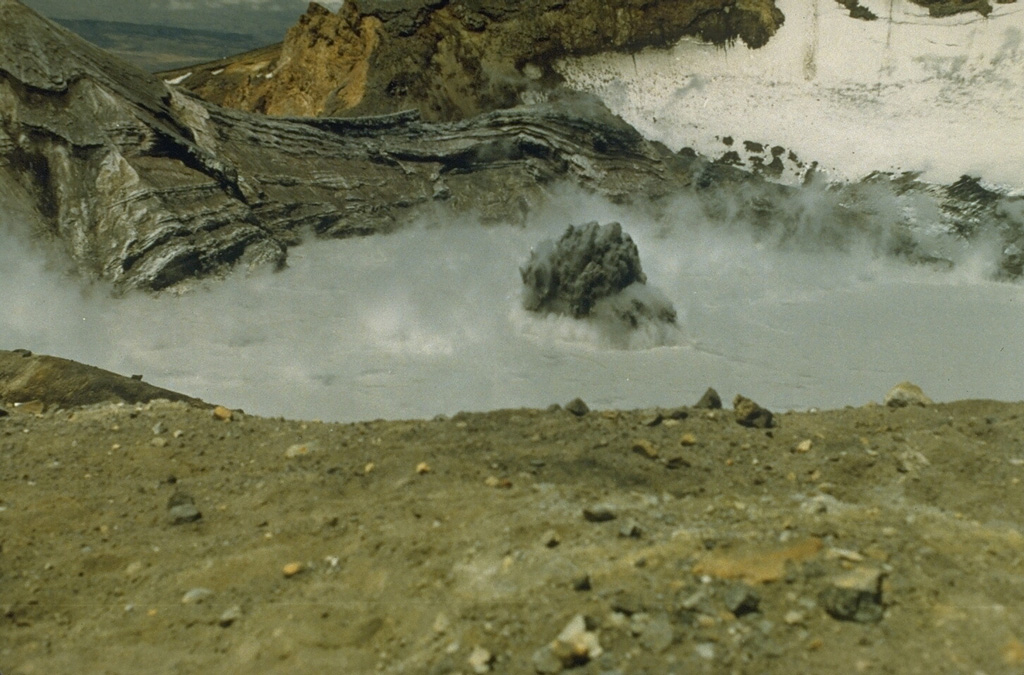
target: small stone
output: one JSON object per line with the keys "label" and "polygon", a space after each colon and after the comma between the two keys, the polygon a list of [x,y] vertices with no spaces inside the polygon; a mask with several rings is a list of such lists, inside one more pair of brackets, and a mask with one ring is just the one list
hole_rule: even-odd
{"label": "small stone", "polygon": [[181,599],[181,604],[200,604],[207,598],[213,594],[213,591],[207,588],[197,587],[186,592]]}
{"label": "small stone", "polygon": [[666,616],[658,616],[648,622],[641,632],[639,638],[640,644],[646,649],[656,654],[663,652],[670,647],[674,639],[673,627]]}
{"label": "small stone", "polygon": [[819,601],[828,614],[837,619],[865,623],[875,623],[883,619],[884,611],[882,600],[882,574],[879,570],[867,567],[860,567],[834,579],[820,594]]}
{"label": "small stone", "polygon": [[431,472],[431,468],[428,463],[424,462],[420,462],[416,467],[415,471],[419,475],[424,475]]}
{"label": "small stone", "polygon": [[584,592],[592,590],[592,582],[589,574],[585,574],[573,580],[572,585],[573,590],[579,592]]}
{"label": "small stone", "polygon": [[468,664],[474,673],[481,674],[488,673],[491,669],[491,665],[494,660],[494,656],[486,649],[480,646],[475,646],[467,660]]}
{"label": "small stone", "polygon": [[743,426],[757,428],[770,428],[774,426],[773,419],[773,414],[768,410],[759,406],[756,402],[741,395],[738,395],[734,398],[733,405],[736,421]]}
{"label": "small stone", "polygon": [[229,421],[232,419],[233,415],[232,411],[225,407],[220,405],[219,405],[214,408],[212,412],[212,416],[216,419],[222,421]]}
{"label": "small stone", "polygon": [[542,545],[548,548],[556,548],[561,542],[561,537],[554,529],[546,531],[542,536],[541,541]]}
{"label": "small stone", "polygon": [[707,660],[714,660],[715,656],[715,647],[714,643],[708,642],[704,642],[695,646],[694,651],[698,657]]}
{"label": "small stone", "polygon": [[[586,629],[586,621],[582,615],[576,615],[566,626],[554,641],[547,648],[559,661],[560,668],[571,668],[581,666],[598,657],[603,653],[596,634]],[[560,672],[558,670],[543,672]]]}
{"label": "small stone", "polygon": [[694,407],[702,409],[722,409],[722,400],[721,398],[715,389],[709,387]]}
{"label": "small stone", "polygon": [[693,466],[693,462],[689,457],[681,456],[676,456],[663,460],[665,466],[669,469],[688,468]]}
{"label": "small stone", "polygon": [[584,508],[583,513],[584,518],[589,522],[607,522],[615,519],[617,515],[613,507],[606,504],[600,504]]}
{"label": "small stone", "polygon": [[652,427],[658,426],[664,419],[663,415],[660,412],[646,417],[642,419],[641,423],[643,426]]}
{"label": "small stone", "polygon": [[646,439],[638,439],[633,441],[631,448],[632,452],[639,454],[648,459],[656,459],[658,456],[658,451],[652,442]]}
{"label": "small stone", "polygon": [[220,627],[227,628],[237,621],[242,618],[243,614],[242,608],[238,605],[234,605],[223,612],[218,619],[218,624]]}
{"label": "small stone", "polygon": [[799,625],[805,623],[806,616],[804,612],[797,610],[788,610],[784,616],[783,620],[788,625]]}
{"label": "small stone", "polygon": [[535,672],[541,675],[553,675],[561,672],[564,668],[561,659],[555,654],[550,645],[546,645],[533,653],[532,660]]}
{"label": "small stone", "polygon": [[282,571],[283,575],[287,578],[293,577],[303,571],[304,567],[302,563],[298,562],[291,562],[283,566]]}
{"label": "small stone", "polygon": [[886,406],[893,407],[905,407],[909,405],[914,405],[925,406],[930,405],[934,402],[926,396],[920,387],[910,382],[905,381],[900,383],[895,386],[886,394],[883,402]]}
{"label": "small stone", "polygon": [[642,535],[642,530],[640,526],[636,521],[631,519],[625,522],[619,530],[619,536],[626,538],[640,538]]}
{"label": "small stone", "polygon": [[586,403],[582,399],[577,397],[564,406],[567,411],[576,416],[585,416],[590,410]]}
{"label": "small stone", "polygon": [[435,633],[439,635],[445,634],[451,627],[451,620],[445,613],[441,612],[436,617],[433,623],[432,628]]}
{"label": "small stone", "polygon": [[294,444],[290,446],[285,450],[284,455],[285,458],[292,459],[309,455],[312,451],[311,445],[306,443],[302,443],[300,444]]}
{"label": "small stone", "polygon": [[167,446],[168,442],[167,438],[161,437],[156,437],[150,440],[150,445],[156,448],[163,448]]}
{"label": "small stone", "polygon": [[726,594],[724,600],[726,608],[738,617],[758,611],[760,598],[756,592],[750,587],[744,584],[733,586]]}
{"label": "small stone", "polygon": [[798,443],[794,448],[794,452],[801,453],[806,453],[810,451],[813,445],[812,439],[805,439]]}
{"label": "small stone", "polygon": [[169,498],[167,508],[173,525],[179,525],[197,521],[202,518],[201,512],[197,509],[191,496],[183,492],[176,492]]}
{"label": "small stone", "polygon": [[695,434],[689,432],[682,435],[680,439],[680,444],[685,447],[688,447],[696,445],[697,441]]}
{"label": "small stone", "polygon": [[153,434],[158,436],[165,432],[166,428],[163,422],[157,422],[152,428]]}

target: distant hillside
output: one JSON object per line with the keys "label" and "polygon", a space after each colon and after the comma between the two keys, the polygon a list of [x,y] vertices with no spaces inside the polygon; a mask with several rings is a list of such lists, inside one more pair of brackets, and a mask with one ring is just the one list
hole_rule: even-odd
{"label": "distant hillside", "polygon": [[152,72],[177,68],[198,63],[216,60],[261,46],[266,42],[265,38],[250,34],[191,29],[172,26],[78,19],[57,19],[55,21],[95,44]]}

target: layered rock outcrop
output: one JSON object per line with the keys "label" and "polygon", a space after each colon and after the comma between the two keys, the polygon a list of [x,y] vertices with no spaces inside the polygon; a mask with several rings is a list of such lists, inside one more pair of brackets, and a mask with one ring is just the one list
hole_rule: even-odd
{"label": "layered rock outcrop", "polygon": [[619,200],[668,194],[690,181],[689,164],[660,146],[649,142],[594,101],[554,101],[534,107],[500,111],[457,123],[430,125],[413,113],[353,120],[270,117],[227,110],[192,97],[106,54],[12,0],[0,0],[0,196],[0,217],[29,222],[39,236],[59,242],[85,276],[108,280],[123,288],[161,289],[242,264],[284,264],[287,246],[297,242],[303,229],[333,237],[386,232],[425,208],[440,207],[494,221],[514,222],[556,182],[565,181]]}
{"label": "layered rock outcrop", "polygon": [[[947,187],[923,185],[909,176],[875,176],[849,186],[797,188],[771,184],[723,161],[712,162],[691,152],[675,153],[647,140],[594,99],[550,97],[543,103],[492,112],[457,122],[429,123],[414,112],[352,119],[275,117],[229,110],[203,101],[115,58],[33,13],[15,0],[0,0],[0,229],[20,227],[64,250],[84,277],[105,280],[120,288],[165,289],[245,265],[285,265],[288,249],[308,231],[330,238],[387,232],[427,212],[468,215],[480,221],[515,223],[566,185],[619,202],[671,209],[671,199],[681,195],[698,200],[698,209],[709,222],[748,223],[781,243],[806,240],[808,226],[830,247],[868,236],[881,248],[913,259],[941,261],[945,254],[931,234],[918,238],[913,229],[914,209],[957,236],[1001,242],[1003,274],[1020,276],[1024,257],[1024,200],[991,192],[970,178]],[[800,189],[815,190],[811,199],[791,197]]]}
{"label": "layered rock outcrop", "polygon": [[428,120],[454,120],[517,104],[525,93],[558,80],[552,65],[561,57],[609,51],[636,51],[645,47],[667,47],[689,34],[721,45],[738,39],[754,47],[764,45],[785,19],[772,0],[524,0],[514,3],[492,0],[372,0],[359,4],[349,0],[335,14],[314,2],[279,47],[164,75],[206,99],[222,105],[276,115],[347,116],[390,113],[415,108]]}

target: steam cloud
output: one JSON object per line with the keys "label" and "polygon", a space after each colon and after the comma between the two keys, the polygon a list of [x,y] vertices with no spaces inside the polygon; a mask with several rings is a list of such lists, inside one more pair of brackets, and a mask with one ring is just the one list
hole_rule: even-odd
{"label": "steam cloud", "polygon": [[[39,246],[14,233],[11,219],[0,219],[0,334],[4,348],[23,348],[79,360],[124,374],[142,373],[148,382],[258,414],[333,420],[424,417],[456,411],[546,405],[582,396],[594,408],[692,404],[710,384],[727,396],[740,392],[773,409],[859,404],[878,398],[896,382],[911,379],[936,400],[976,397],[1024,399],[1024,286],[988,281],[998,249],[962,248],[952,269],[910,265],[887,254],[875,230],[840,228],[825,190],[800,192],[777,207],[789,215],[774,230],[745,213],[736,194],[720,196],[714,205],[684,195],[671,203],[626,207],[570,191],[554,193],[548,205],[533,212],[524,227],[490,226],[438,216],[386,236],[338,241],[311,241],[292,250],[285,271],[262,270],[204,284],[184,295],[111,297],[102,285],[87,286],[48,261]],[[622,222],[643,260],[643,270],[677,314],[677,324],[644,321],[635,329],[620,322],[525,310],[519,268],[539,239],[559,240],[567,222]]]}

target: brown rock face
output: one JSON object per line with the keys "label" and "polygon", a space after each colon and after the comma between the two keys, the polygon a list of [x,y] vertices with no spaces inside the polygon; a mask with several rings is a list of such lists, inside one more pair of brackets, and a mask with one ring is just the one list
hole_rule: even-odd
{"label": "brown rock face", "polygon": [[317,116],[355,116],[418,109],[427,120],[453,120],[516,104],[525,91],[558,81],[552,65],[561,57],[613,50],[634,51],[648,46],[667,47],[689,34],[720,44],[740,39],[752,46],[763,46],[784,20],[773,0],[525,0],[515,3],[480,0],[426,3],[369,1],[364,10],[349,0],[336,15],[314,2],[278,48],[259,51],[217,63],[166,74],[168,78],[192,73],[181,84],[211,101],[231,107],[274,114]]}

